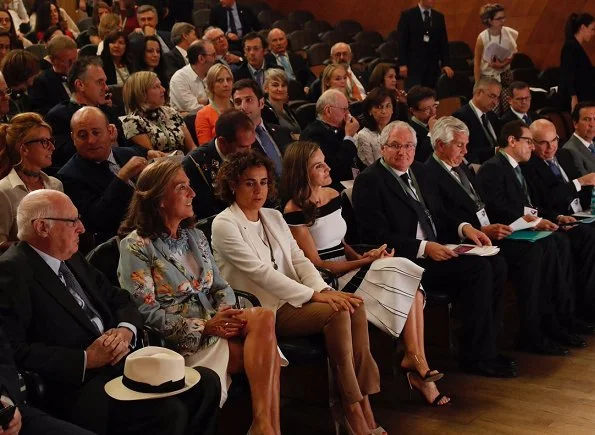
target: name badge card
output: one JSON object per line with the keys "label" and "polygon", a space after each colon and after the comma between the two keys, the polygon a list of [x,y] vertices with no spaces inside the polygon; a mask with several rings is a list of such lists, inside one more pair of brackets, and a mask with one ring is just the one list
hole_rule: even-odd
{"label": "name badge card", "polygon": [[477,217],[479,221],[481,227],[485,226],[490,225],[490,222],[486,212],[485,208],[481,208],[480,210],[476,212]]}
{"label": "name badge card", "polygon": [[530,207],[524,207],[524,215],[529,215],[537,217],[538,215],[538,210]]}
{"label": "name badge card", "polygon": [[423,42],[428,43],[429,43],[430,39],[430,35],[428,34],[424,34],[423,38]]}
{"label": "name badge card", "polygon": [[582,207],[578,198],[576,198],[571,202],[570,207],[574,213],[583,212]]}

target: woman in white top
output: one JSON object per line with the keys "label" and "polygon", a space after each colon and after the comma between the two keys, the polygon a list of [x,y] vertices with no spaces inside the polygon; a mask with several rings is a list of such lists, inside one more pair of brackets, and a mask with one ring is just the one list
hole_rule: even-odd
{"label": "woman in white top", "polygon": [[[506,18],[503,6],[497,3],[488,3],[480,8],[480,17],[482,22],[487,28],[479,34],[475,45],[474,66],[474,77],[476,82],[482,77],[491,77],[501,82],[502,88],[500,109],[502,114],[508,107],[508,98],[509,92],[506,90],[512,81],[512,74],[510,67],[514,53],[518,51],[517,43],[518,35],[518,31],[509,27],[503,26]],[[491,54],[494,48],[503,53],[501,56]],[[506,52],[506,56],[502,57]]]}
{"label": "woman in white top", "polygon": [[10,123],[0,125],[0,176],[4,178],[0,179],[0,248],[17,240],[16,209],[25,195],[31,191],[44,188],[63,191],[62,183],[58,179],[46,175],[41,169],[51,166],[52,160],[52,154],[55,148],[51,128],[37,113],[22,113],[13,117]]}

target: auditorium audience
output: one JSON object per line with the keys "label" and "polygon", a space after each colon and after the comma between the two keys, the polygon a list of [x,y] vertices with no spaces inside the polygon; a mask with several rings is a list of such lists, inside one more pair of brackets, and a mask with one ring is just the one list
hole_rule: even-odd
{"label": "auditorium audience", "polygon": [[208,71],[206,78],[207,95],[209,100],[209,104],[200,109],[197,113],[195,121],[195,127],[199,145],[203,145],[212,140],[215,136],[215,123],[220,114],[234,106],[231,100],[231,94],[233,83],[233,76],[229,67],[223,64],[215,63]]}
{"label": "auditorium audience", "polygon": [[265,56],[266,42],[263,36],[257,33],[254,32],[246,34],[242,41],[242,44],[245,60],[233,71],[234,81],[245,79],[253,79],[264,90],[264,74],[267,69],[275,67],[282,68],[276,62],[275,58]]}
{"label": "auditorium audience", "polygon": [[470,132],[469,141],[470,146],[467,159],[472,163],[481,163],[493,156],[498,145],[498,133],[500,130],[500,121],[494,110],[497,106],[499,101],[501,90],[501,84],[495,78],[482,78],[474,84],[472,99],[466,104],[452,114],[463,121],[467,126]]}
{"label": "auditorium audience", "polygon": [[40,43],[44,41],[44,34],[51,26],[57,26],[62,30],[63,34],[74,39],[78,36],[78,30],[76,33],[68,27],[68,23],[62,19],[56,2],[45,1],[39,4],[36,10],[36,20],[34,25],[34,33],[27,34],[32,43]]}
{"label": "auditorium audience", "polygon": [[560,77],[559,90],[563,110],[573,111],[576,105],[580,102],[595,100],[595,83],[593,79],[593,66],[583,45],[590,42],[595,32],[595,18],[590,13],[572,13],[566,23],[564,30],[565,41],[560,56]]}
{"label": "auditorium audience", "polygon": [[502,116],[500,120],[500,124],[503,125],[511,121],[519,119],[529,125],[534,121],[540,118],[536,111],[530,111],[532,98],[529,85],[527,83],[519,81],[513,81],[509,86],[510,95],[508,98],[509,108]]}
{"label": "auditorium audience", "polygon": [[54,147],[51,128],[37,113],[23,113],[13,117],[10,124],[0,124],[0,248],[4,248],[11,243],[17,241],[17,207],[28,192],[39,189],[46,189],[63,190],[62,184],[59,180],[44,173],[43,169],[51,166],[51,157]]}
{"label": "auditorium audience", "polygon": [[191,24],[184,22],[178,22],[171,28],[171,42],[175,45],[174,48],[164,55],[164,61],[166,65],[166,77],[170,81],[175,72],[189,64],[187,57],[187,51],[191,44],[197,40],[196,28]]}
{"label": "auditorium audience", "polygon": [[406,79],[404,87],[408,90],[415,85],[421,85],[434,89],[441,72],[451,77],[455,74],[450,65],[450,58],[447,34],[444,15],[433,8],[435,0],[420,0],[417,6],[402,12],[397,26],[399,54],[398,56],[399,76]]}
{"label": "auditorium audience", "polygon": [[[235,297],[233,290],[220,274],[209,247],[209,242],[203,233],[194,227],[195,222],[191,202],[195,195],[179,162],[170,158],[152,164],[140,174],[131,206],[119,234],[125,237],[120,244],[120,257],[118,272],[121,285],[130,292],[145,322],[160,332],[171,347],[185,357],[187,366],[205,365],[219,374],[222,389],[221,404],[227,400],[227,389],[231,380],[229,374],[245,371],[249,379],[252,399],[253,419],[251,431],[262,433],[279,433],[279,379],[281,360],[277,351],[273,312],[264,308],[234,309]],[[159,272],[154,269],[154,261],[160,261]]]}
{"label": "auditorium audience", "polygon": [[359,235],[363,243],[378,245],[386,243],[389,250],[394,248],[398,255],[409,259],[425,269],[422,279],[423,287],[429,292],[438,289],[457,298],[464,313],[459,344],[459,361],[464,371],[486,376],[499,377],[514,377],[519,375],[516,362],[498,353],[497,339],[502,305],[503,288],[507,274],[506,263],[499,257],[461,256],[443,244],[468,239],[473,245],[491,245],[488,236],[470,224],[452,216],[442,207],[441,202],[427,176],[421,163],[414,162],[416,135],[412,127],[401,121],[394,121],[383,129],[381,140],[382,158],[364,170],[355,180],[353,191],[353,205]]}
{"label": "auditorium audience", "polygon": [[267,38],[270,55],[274,56],[277,64],[282,67],[286,74],[288,80],[296,80],[306,89],[316,78],[311,71],[303,57],[289,50],[287,37],[285,32],[278,28],[272,28],[268,34]]}
{"label": "auditorium audience", "polygon": [[71,94],[67,84],[67,76],[70,69],[77,58],[77,47],[75,42],[69,37],[63,35],[55,38],[47,45],[48,53],[51,64],[51,68],[45,70],[35,77],[33,84],[28,91],[33,109],[38,113],[45,114],[53,107],[57,104],[70,98]]}
{"label": "auditorium audience", "polygon": [[595,101],[580,102],[575,105],[572,111],[571,115],[575,131],[568,141],[564,144],[561,153],[570,156],[574,164],[580,175],[585,175],[595,171]]}
{"label": "auditorium audience", "polygon": [[[134,348],[141,345],[143,322],[128,292],[113,286],[77,252],[79,237],[85,230],[79,218],[77,209],[64,193],[43,189],[28,194],[19,205],[17,216],[19,242],[0,257],[0,314],[3,326],[14,350],[17,364],[23,369],[37,372],[44,381],[48,409],[55,415],[99,434],[127,434],[159,431],[181,435],[188,429],[212,434],[216,433],[217,405],[219,401],[219,383],[216,375],[208,369],[200,368],[201,382],[187,394],[175,397],[110,404],[103,387],[107,381],[123,374],[123,358]],[[14,298],[14,288],[19,288],[22,298]]]}
{"label": "auditorium audience", "polygon": [[254,124],[244,112],[234,109],[230,109],[222,114],[217,120],[215,127],[216,138],[203,146],[199,147],[187,154],[182,163],[184,169],[190,181],[190,186],[196,194],[192,201],[193,209],[197,218],[203,219],[221,212],[226,206],[220,199],[215,196],[215,183],[217,174],[223,162],[233,153],[249,151],[256,140]]}
{"label": "auditorium audience", "polygon": [[123,86],[129,77],[134,71],[130,54],[128,48],[128,42],[124,32],[120,31],[116,31],[107,35],[104,40],[104,49],[101,54],[103,68],[107,78],[106,85],[114,85]]}
{"label": "auditorium audience", "polygon": [[360,297],[329,288],[316,269],[300,250],[280,212],[262,206],[275,195],[273,162],[259,153],[252,151],[235,155],[224,163],[217,176],[217,189],[220,197],[230,206],[214,219],[212,237],[214,254],[222,276],[234,288],[248,288],[260,301],[263,307],[274,310],[277,336],[324,334],[327,352],[339,395],[335,410],[347,418],[343,421],[348,433],[387,433],[375,421],[368,397],[380,391],[380,378],[378,368],[370,352],[366,314]]}
{"label": "auditorium audience", "polygon": [[124,85],[123,96],[127,114],[121,121],[126,138],[135,144],[148,150],[154,149],[165,152],[170,152],[178,150],[188,152],[196,147],[183,119],[175,109],[165,105],[165,90],[156,74],[148,71],[141,71],[131,75]]}
{"label": "auditorium audience", "polygon": [[12,16],[7,9],[0,9],[0,31],[5,32],[10,34],[12,44],[12,48],[21,49],[29,46],[33,43],[23,36],[21,32],[18,32],[18,26],[15,26]]}
{"label": "auditorium audience", "polygon": [[255,128],[257,144],[262,152],[274,162],[276,175],[280,176],[282,169],[282,156],[288,144],[293,142],[290,130],[279,125],[265,122],[262,117],[262,110],[264,107],[264,95],[261,89],[254,80],[248,79],[243,79],[234,83],[232,91],[232,99],[235,109],[240,110],[247,114],[254,124]]}
{"label": "auditorium audience", "polygon": [[343,93],[334,89],[330,89],[322,94],[316,104],[317,119],[309,124],[300,136],[301,140],[316,142],[320,147],[333,174],[333,180],[331,187],[339,191],[344,189],[340,182],[354,179],[358,172],[357,149],[355,143],[354,136],[359,129],[359,123],[349,112],[349,107],[347,99]]}
{"label": "auditorium audience", "polygon": [[99,26],[100,20],[105,14],[112,13],[112,10],[108,3],[101,1],[97,1],[94,5],[92,16],[92,24],[87,30],[87,34],[89,38],[90,43],[97,45],[103,40],[99,35]]}
{"label": "auditorium audience", "polygon": [[[504,6],[498,3],[487,3],[481,7],[479,13],[482,24],[487,28],[478,35],[476,42],[474,52],[474,78],[476,82],[482,77],[490,77],[495,79],[501,83],[502,87],[500,106],[498,112],[502,115],[508,108],[508,100],[510,96],[510,92],[508,88],[512,81],[512,73],[510,66],[513,56],[518,50],[517,45],[518,31],[503,25],[506,19]],[[509,55],[504,58],[494,55],[490,57],[489,53],[493,53],[494,46],[500,50],[505,50]]]}
{"label": "auditorium audience", "polygon": [[[169,91],[170,93],[170,100],[172,107],[183,113],[194,114],[203,107],[208,104],[207,90],[205,86],[205,80],[209,69],[215,62],[215,50],[212,43],[207,40],[199,40],[188,47],[187,56],[189,63],[176,71],[171,78]],[[168,54],[175,53],[177,49],[172,51]]]}
{"label": "auditorium audience", "polygon": [[240,43],[246,34],[260,30],[261,26],[252,9],[247,5],[238,4],[235,0],[220,0],[220,4],[211,8],[209,20],[209,25],[223,29],[226,37],[235,48],[240,48]]}
{"label": "auditorium audience", "polygon": [[363,128],[356,133],[354,137],[359,159],[366,166],[373,164],[380,156],[380,151],[381,145],[380,140],[381,132],[385,126],[394,120],[394,108],[392,94],[387,88],[378,87],[371,90],[367,95],[362,105],[363,119]]}
{"label": "auditorium audience", "polygon": [[264,89],[265,93],[266,103],[273,111],[278,120],[280,125],[290,130],[293,135],[299,135],[301,128],[293,111],[288,105],[289,100],[288,85],[288,81],[287,76],[284,71],[278,68],[271,68],[265,72]]}
{"label": "auditorium audience", "polygon": [[136,10],[136,17],[138,22],[138,26],[128,37],[129,39],[131,52],[134,54],[135,58],[143,58],[146,46],[146,38],[151,36],[156,38],[157,45],[160,50],[160,54],[167,54],[173,47],[171,40],[170,32],[157,29],[159,19],[157,9],[153,6],[149,4],[140,5]]}
{"label": "auditorium audience", "polygon": [[213,43],[217,54],[217,61],[223,63],[229,67],[243,62],[243,58],[240,56],[229,51],[229,43],[223,31],[217,27],[208,27],[204,32],[203,38]]}
{"label": "auditorium audience", "polygon": [[[31,11],[29,22],[31,29],[35,30],[37,25],[37,11],[42,4],[49,2],[56,7],[58,14],[57,24],[61,27],[71,32],[73,37],[75,38],[79,35],[80,31],[75,23],[65,10],[65,9],[59,6],[59,2],[56,0],[34,0],[31,7]],[[45,9],[48,13],[45,19],[55,19],[50,17],[51,9]]]}
{"label": "auditorium audience", "polygon": [[281,181],[281,190],[285,204],[284,217],[297,244],[315,267],[328,269],[338,277],[339,290],[355,294],[362,297],[369,321],[386,333],[398,338],[402,334],[406,350],[401,366],[411,384],[421,393],[429,405],[445,405],[450,399],[439,393],[434,382],[442,378],[443,374],[430,369],[426,360],[423,340],[424,334],[423,308],[425,301],[425,295],[419,285],[423,269],[404,258],[394,258],[395,249],[387,250],[385,245],[359,253],[343,241],[347,226],[341,215],[341,198],[337,191],[326,186],[331,183],[330,168],[324,163],[324,156],[316,143],[299,141],[288,146],[283,162],[284,169]]}
{"label": "auditorium audience", "polygon": [[10,99],[9,118],[17,114],[31,111],[32,104],[28,92],[28,88],[31,87],[40,69],[38,57],[27,51],[18,49],[7,53],[4,58],[0,68],[5,81],[10,90]]}
{"label": "auditorium audience", "polygon": [[347,92],[351,101],[359,101],[366,97],[366,90],[361,81],[366,81],[361,77],[357,77],[351,68],[352,56],[351,46],[343,42],[338,42],[331,47],[330,58],[331,62],[334,64],[343,66],[347,73]]}

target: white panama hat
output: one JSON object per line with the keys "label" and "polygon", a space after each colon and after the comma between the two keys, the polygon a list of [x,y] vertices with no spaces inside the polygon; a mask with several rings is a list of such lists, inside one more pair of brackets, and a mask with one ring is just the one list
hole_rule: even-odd
{"label": "white panama hat", "polygon": [[126,358],[124,369],[124,375],[109,381],[104,387],[107,394],[117,400],[127,401],[152,399],[172,396],[187,391],[199,382],[201,376],[195,369],[185,366],[184,358],[176,352],[162,347],[148,346],[135,351]]}

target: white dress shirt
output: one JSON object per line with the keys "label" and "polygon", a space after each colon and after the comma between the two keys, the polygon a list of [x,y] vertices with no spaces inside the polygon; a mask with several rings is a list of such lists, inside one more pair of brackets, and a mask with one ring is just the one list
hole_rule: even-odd
{"label": "white dress shirt", "polygon": [[349,88],[351,89],[354,85],[357,86],[358,89],[363,99],[366,95],[366,91],[362,84],[353,72],[350,66],[347,70],[348,75],[347,79]]}
{"label": "white dress shirt", "polygon": [[181,112],[195,113],[204,106],[199,103],[199,99],[207,99],[206,87],[204,82],[193,69],[191,65],[187,65],[175,72],[170,81],[170,102],[171,106]]}

